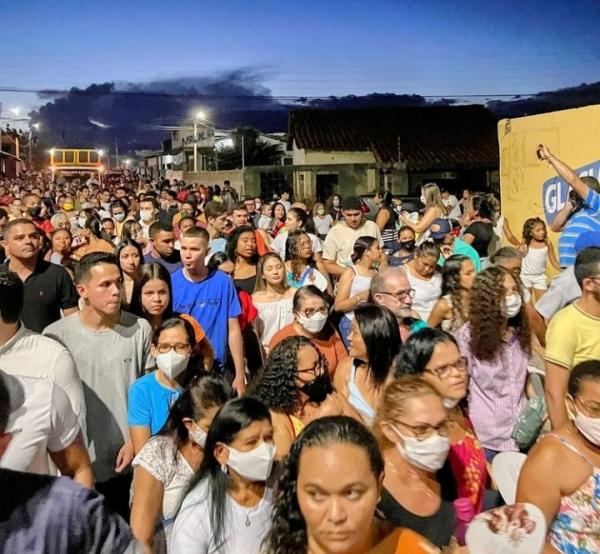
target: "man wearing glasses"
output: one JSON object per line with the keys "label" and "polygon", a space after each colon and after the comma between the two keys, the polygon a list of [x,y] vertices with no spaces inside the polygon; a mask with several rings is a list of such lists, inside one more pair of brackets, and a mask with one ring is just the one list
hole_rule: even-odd
{"label": "man wearing glasses", "polygon": [[410,334],[428,326],[412,308],[412,300],[415,291],[411,288],[406,274],[402,268],[392,267],[387,267],[382,269],[373,277],[370,287],[370,298],[373,302],[390,310],[398,319],[401,338],[403,343]]}
{"label": "man wearing glasses", "polygon": [[554,429],[568,422],[565,400],[570,370],[579,363],[590,360],[600,360],[600,247],[591,247],[583,250],[577,255],[575,266],[575,276],[582,291],[581,298],[559,311],[551,320],[547,330],[545,358],[546,372],[545,390],[549,416]]}

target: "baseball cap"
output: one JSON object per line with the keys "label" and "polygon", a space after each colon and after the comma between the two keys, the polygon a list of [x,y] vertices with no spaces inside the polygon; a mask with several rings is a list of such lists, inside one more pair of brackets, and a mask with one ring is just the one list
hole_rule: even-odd
{"label": "baseball cap", "polygon": [[441,240],[448,234],[452,232],[452,227],[450,221],[446,219],[439,218],[433,221],[430,227],[430,237],[434,240]]}
{"label": "baseball cap", "polygon": [[600,247],[600,232],[583,232],[577,239],[575,243],[575,251],[577,255],[580,252],[584,249],[590,247]]}

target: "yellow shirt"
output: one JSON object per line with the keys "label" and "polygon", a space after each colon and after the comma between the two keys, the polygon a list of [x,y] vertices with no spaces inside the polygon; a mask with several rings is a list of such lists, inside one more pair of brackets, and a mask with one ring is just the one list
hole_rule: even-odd
{"label": "yellow shirt", "polygon": [[546,335],[546,342],[545,359],[549,362],[571,369],[581,362],[589,360],[600,360],[600,318],[591,316],[578,307],[576,302],[559,311],[551,320]]}

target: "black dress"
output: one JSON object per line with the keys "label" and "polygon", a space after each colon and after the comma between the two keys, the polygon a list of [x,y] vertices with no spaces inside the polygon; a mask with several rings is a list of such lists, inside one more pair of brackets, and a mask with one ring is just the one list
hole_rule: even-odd
{"label": "black dress", "polygon": [[393,527],[410,529],[426,538],[439,549],[449,545],[455,529],[455,514],[453,504],[442,499],[439,511],[430,516],[418,516],[407,510],[397,502],[395,498],[384,487],[377,508],[378,516],[390,523]]}
{"label": "black dress", "polygon": [[234,279],[234,284],[237,289],[242,290],[246,292],[250,295],[252,295],[254,291],[256,280],[256,275],[250,277],[242,279]]}
{"label": "black dress", "polygon": [[488,257],[488,251],[489,245],[493,238],[494,234],[494,228],[492,224],[486,222],[478,221],[473,223],[466,229],[464,234],[470,234],[474,236],[474,240],[472,246],[477,252],[481,259]]}

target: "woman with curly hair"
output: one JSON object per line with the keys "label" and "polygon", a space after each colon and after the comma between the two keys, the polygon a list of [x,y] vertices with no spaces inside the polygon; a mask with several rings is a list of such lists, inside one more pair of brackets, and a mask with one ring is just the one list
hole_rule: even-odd
{"label": "woman with curly hair", "polygon": [[327,291],[332,294],[333,290],[328,278],[322,272],[317,269],[312,248],[312,242],[309,235],[301,230],[290,232],[286,242],[286,248],[285,263],[288,281],[292,287],[297,288],[307,285],[314,285],[323,291]]}
{"label": "woman with curly hair", "polygon": [[263,553],[268,554],[301,554],[317,552],[324,554],[352,554],[356,553],[389,554],[396,552],[407,552],[418,554],[435,551],[427,541],[407,530],[398,530],[380,542],[388,529],[374,516],[384,472],[384,463],[375,438],[365,427],[351,418],[340,416],[323,418],[309,424],[299,437],[285,461],[274,493],[273,524],[263,543]]}
{"label": "woman with curly hair", "polygon": [[281,459],[286,456],[293,442],[308,421],[326,415],[338,415],[345,412],[351,415],[355,415],[344,400],[334,392],[330,379],[326,360],[306,337],[295,336],[286,338],[274,348],[248,394],[260,400],[270,409],[273,424],[277,458]]}
{"label": "woman with curly hair", "polygon": [[441,327],[445,331],[454,333],[467,321],[469,293],[476,275],[475,268],[470,258],[464,255],[452,255],[446,261],[442,271],[442,284],[441,291],[442,295],[434,306],[428,320],[428,325],[433,328]]}
{"label": "woman with curly hair", "polygon": [[478,274],[471,289],[470,306],[467,324],[458,331],[457,338],[461,352],[467,359],[470,370],[469,395],[469,417],[490,462],[498,452],[519,450],[511,435],[516,419],[526,402],[527,369],[530,350],[531,335],[525,310],[521,285],[508,270],[500,267],[491,267]]}

